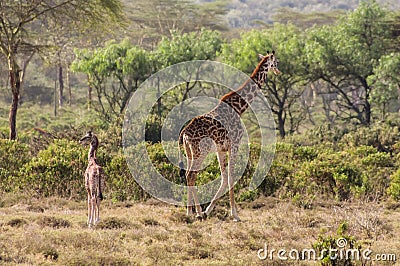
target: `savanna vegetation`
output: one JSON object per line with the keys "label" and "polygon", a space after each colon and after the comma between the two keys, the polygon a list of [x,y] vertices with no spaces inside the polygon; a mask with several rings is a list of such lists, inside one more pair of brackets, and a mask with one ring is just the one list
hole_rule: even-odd
{"label": "savanna vegetation", "polygon": [[[232,265],[268,263],[257,258],[257,252],[264,247],[294,249],[314,248],[320,255],[324,248],[336,248],[338,238],[347,240],[348,248],[363,250],[370,248],[376,254],[400,254],[399,237],[400,159],[400,13],[395,5],[376,1],[349,1],[330,5],[330,1],[303,1],[293,4],[278,1],[272,6],[259,7],[258,1],[68,1],[38,1],[1,1],[0,48],[0,264],[120,265],[143,264],[211,264]],[[250,191],[248,186],[262,150],[257,129],[251,116],[244,116],[244,124],[249,125],[250,145],[249,161],[235,189],[243,223],[231,223],[227,209],[228,201],[223,197],[209,220],[199,222],[185,216],[184,208],[158,203],[135,182],[135,172],[128,168],[123,150],[122,127],[127,106],[133,94],[152,74],[178,63],[195,60],[214,60],[234,67],[249,75],[257,64],[258,54],[274,49],[279,60],[280,75],[271,74],[262,90],[270,105],[277,138],[274,159],[268,173],[259,187]],[[153,166],[169,181],[179,183],[179,168],[170,162],[161,142],[161,129],[170,111],[181,102],[197,96],[220,97],[230,89],[188,79],[160,97],[145,122],[145,145]],[[105,198],[102,208],[102,221],[94,232],[87,230],[83,176],[87,162],[87,149],[76,141],[88,130],[93,130],[102,142],[96,156],[107,174]],[[215,157],[210,157],[209,164],[198,176],[197,184],[204,184],[219,176],[219,166]],[[372,261],[332,259],[326,256],[319,261],[324,265],[370,265]],[[150,174],[141,174],[140,179],[151,178]],[[275,257],[274,264],[285,263]],[[269,13],[258,14],[267,7]],[[288,263],[299,264],[300,258]],[[393,265],[393,259],[382,264]]]}

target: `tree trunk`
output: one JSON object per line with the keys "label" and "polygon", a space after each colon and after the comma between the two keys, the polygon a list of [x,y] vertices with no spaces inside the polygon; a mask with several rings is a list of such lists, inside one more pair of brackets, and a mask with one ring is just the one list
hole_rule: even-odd
{"label": "tree trunk", "polygon": [[72,98],[72,94],[70,81],[70,77],[69,68],[67,64],[66,71],[66,80],[68,91],[68,105],[71,106]]}
{"label": "tree trunk", "polygon": [[[398,98],[398,103],[400,103],[400,83],[397,84]],[[400,114],[400,108],[398,108],[397,112]]]}
{"label": "tree trunk", "polygon": [[[55,78],[54,81],[54,115],[56,118],[57,114],[57,78]],[[56,76],[58,71],[58,70],[56,67]]]}
{"label": "tree trunk", "polygon": [[59,107],[61,108],[63,105],[64,84],[63,79],[63,69],[61,65],[61,63],[58,67],[58,73],[59,89]]}
{"label": "tree trunk", "polygon": [[89,84],[88,89],[88,110],[91,110],[92,100],[92,88]]}
{"label": "tree trunk", "polygon": [[13,59],[9,59],[9,77],[12,94],[12,101],[9,113],[9,124],[10,130],[9,139],[11,140],[15,140],[17,136],[16,127],[16,119],[18,107],[20,89],[21,87],[21,79],[20,77],[21,71],[18,67],[12,60]]}
{"label": "tree trunk", "polygon": [[369,126],[371,122],[371,106],[368,100],[367,98],[364,106],[364,114],[365,116],[362,122],[363,122],[364,125]]}
{"label": "tree trunk", "polygon": [[279,133],[281,138],[284,139],[286,134],[285,129],[285,122],[284,115],[283,111],[279,111],[278,116],[278,127]]}
{"label": "tree trunk", "polygon": [[20,93],[24,79],[24,75],[28,66],[28,65],[34,54],[34,51],[23,61],[23,69],[21,69],[16,62],[15,58],[11,55],[8,56],[9,75],[9,79],[12,95],[12,102],[10,107],[9,116],[9,126],[10,130],[9,137],[10,140],[14,140],[17,138],[16,123],[17,110],[19,105]]}

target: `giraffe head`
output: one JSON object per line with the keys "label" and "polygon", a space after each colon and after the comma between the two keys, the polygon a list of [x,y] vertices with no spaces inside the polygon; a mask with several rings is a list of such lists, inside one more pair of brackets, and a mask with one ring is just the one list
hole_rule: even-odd
{"label": "giraffe head", "polygon": [[85,136],[84,136],[78,141],[82,144],[86,144],[91,141],[92,141],[93,136],[94,136],[92,132],[90,131],[88,131]]}
{"label": "giraffe head", "polygon": [[266,73],[272,70],[275,74],[279,74],[280,72],[278,68],[278,65],[279,61],[276,57],[275,55],[275,51],[273,51],[270,54],[268,50],[267,53],[265,56],[261,54],[259,54],[260,63],[259,64],[259,71]]}
{"label": "giraffe head", "polygon": [[95,154],[99,144],[98,138],[90,131],[88,131],[85,136],[82,137],[79,141],[82,145],[89,143],[90,141],[90,147],[88,156],[89,160],[94,159],[96,164],[96,156]]}

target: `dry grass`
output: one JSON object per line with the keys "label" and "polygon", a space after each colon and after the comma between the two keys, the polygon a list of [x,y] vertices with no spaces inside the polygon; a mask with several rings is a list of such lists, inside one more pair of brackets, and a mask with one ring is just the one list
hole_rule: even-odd
{"label": "dry grass", "polygon": [[[320,234],[327,235],[335,235],[338,226],[344,222],[348,223],[348,234],[354,236],[364,248],[369,248],[375,253],[396,253],[400,257],[400,213],[395,204],[356,203],[339,205],[322,203],[318,204],[312,209],[301,209],[290,203],[271,198],[261,198],[254,202],[240,204],[240,215],[243,221],[239,223],[234,222],[229,219],[224,200],[219,204],[211,216],[205,222],[186,217],[184,208],[163,204],[152,200],[145,203],[114,204],[108,201],[103,202],[101,211],[102,221],[94,230],[86,229],[86,202],[76,202],[59,199],[36,200],[19,198],[19,202],[9,199],[4,200],[0,212],[0,265],[10,265],[19,264],[30,265],[167,265],[298,265],[300,261],[281,261],[277,258],[261,261],[257,255],[257,251],[266,245],[277,250],[283,248],[287,250],[311,248]],[[315,265],[315,262],[301,261],[305,265]],[[393,263],[379,263],[379,265],[393,265]]]}

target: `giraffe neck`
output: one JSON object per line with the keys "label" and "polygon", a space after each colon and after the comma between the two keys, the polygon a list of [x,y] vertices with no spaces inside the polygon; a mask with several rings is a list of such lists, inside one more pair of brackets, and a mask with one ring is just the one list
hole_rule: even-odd
{"label": "giraffe neck", "polygon": [[221,101],[227,104],[233,108],[239,115],[242,115],[253,101],[256,96],[259,89],[260,89],[266,78],[266,72],[260,70],[260,66],[258,66],[250,77],[238,90],[230,92],[222,97]]}
{"label": "giraffe neck", "polygon": [[98,140],[96,136],[93,136],[90,144],[90,147],[88,155],[88,160],[90,161],[92,159],[96,159],[96,154],[95,154],[98,147]]}
{"label": "giraffe neck", "polygon": [[260,66],[256,66],[258,67],[255,69],[250,77],[258,87],[260,90],[262,86],[267,78],[267,72],[269,71]]}

